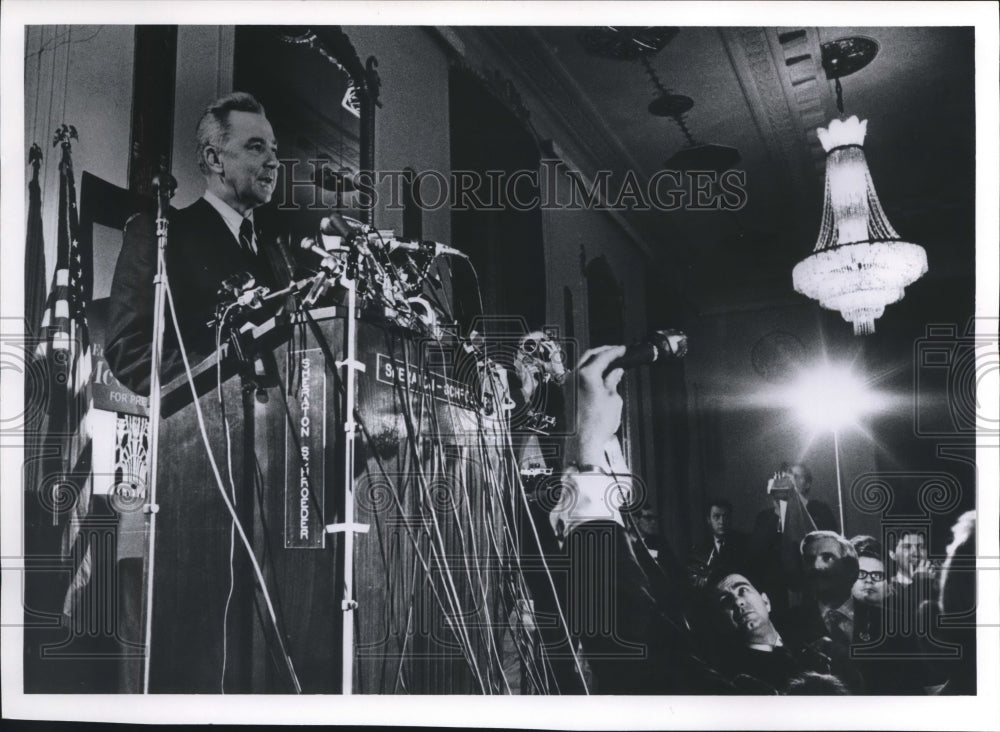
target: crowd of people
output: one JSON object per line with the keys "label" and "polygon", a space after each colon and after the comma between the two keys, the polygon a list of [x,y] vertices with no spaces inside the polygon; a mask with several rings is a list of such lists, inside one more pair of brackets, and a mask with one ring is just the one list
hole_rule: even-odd
{"label": "crowd of people", "polygon": [[552,523],[571,561],[571,576],[585,578],[575,585],[567,602],[583,617],[579,637],[599,693],[894,694],[975,694],[974,576],[975,513],[964,514],[953,528],[954,539],[941,566],[929,560],[926,526],[886,531],[886,544],[870,535],[847,538],[838,532],[831,508],[810,496],[812,477],[806,465],[783,466],[766,485],[772,505],[756,516],[751,534],[736,532],[731,502],[708,498],[705,517],[711,538],[682,563],[664,549],[653,560],[629,516],[630,477],[617,456],[615,433],[620,423],[621,401],[616,389],[622,370],[607,368],[622,349],[607,347],[586,352],[578,368],[578,436],[569,441],[563,485],[568,496],[552,514]]}

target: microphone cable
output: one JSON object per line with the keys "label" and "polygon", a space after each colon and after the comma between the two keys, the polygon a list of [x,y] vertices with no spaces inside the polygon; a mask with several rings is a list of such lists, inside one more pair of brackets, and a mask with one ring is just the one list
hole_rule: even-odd
{"label": "microphone cable", "polygon": [[[217,390],[219,405],[226,441],[226,457],[229,482],[232,499],[235,507],[237,497],[232,466],[232,448],[231,433],[226,412],[222,386],[222,370],[221,366],[222,352],[221,336],[224,325],[235,304],[228,305],[217,320],[215,345],[216,349],[216,370]],[[223,655],[221,664],[220,693],[225,694],[225,678],[228,656],[228,619],[229,609],[235,586],[235,528],[231,523],[230,530],[229,567],[229,585],[224,610],[222,629]]]}

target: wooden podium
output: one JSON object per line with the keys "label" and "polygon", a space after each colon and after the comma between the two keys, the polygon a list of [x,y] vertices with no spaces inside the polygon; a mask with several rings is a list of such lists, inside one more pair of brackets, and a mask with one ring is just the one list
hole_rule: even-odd
{"label": "wooden podium", "polygon": [[[354,613],[353,686],[355,693],[482,693],[506,691],[500,672],[511,601],[508,589],[512,505],[517,478],[504,425],[482,409],[477,378],[456,377],[453,348],[359,319],[357,394],[353,525],[345,525],[342,466],[345,423],[341,359],[346,328],[342,309],[326,308],[283,324],[271,320],[246,332],[260,352],[255,379],[227,367],[219,376],[214,360],[199,364],[195,380],[212,450],[267,583],[278,622],[276,631],[210,468],[186,377],[164,387],[149,690],[164,693],[286,693],[294,689],[275,633],[280,632],[304,693],[340,693],[343,644],[340,634],[345,611]],[[344,533],[354,530],[355,608],[343,609]]]}

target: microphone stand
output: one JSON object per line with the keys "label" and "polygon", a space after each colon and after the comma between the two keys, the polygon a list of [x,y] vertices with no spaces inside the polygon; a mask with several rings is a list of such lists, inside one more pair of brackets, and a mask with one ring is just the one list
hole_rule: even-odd
{"label": "microphone stand", "polygon": [[358,604],[355,598],[354,565],[354,532],[366,533],[369,527],[355,524],[354,477],[356,423],[354,417],[356,402],[356,373],[365,371],[365,365],[357,359],[357,290],[360,252],[359,243],[355,241],[350,246],[347,267],[340,280],[340,285],[346,290],[347,300],[345,358],[336,362],[337,368],[344,368],[345,392],[344,415],[344,456],[343,460],[344,504],[343,524],[328,525],[325,530],[329,533],[344,532],[342,565],[343,577],[343,594],[341,602],[342,619],[341,692],[344,696],[353,694],[353,675],[355,614]]}
{"label": "microphone stand", "polygon": [[145,594],[143,605],[144,629],[143,694],[149,694],[152,629],[156,518],[159,507],[156,500],[161,404],[161,372],[165,323],[165,310],[167,282],[166,259],[166,249],[168,241],[168,218],[169,202],[176,188],[176,180],[165,170],[153,178],[152,186],[157,198],[156,234],[157,240],[157,266],[154,278],[153,336],[151,347],[151,368],[149,406],[149,458],[147,502],[143,509],[147,517],[147,540],[143,579]]}

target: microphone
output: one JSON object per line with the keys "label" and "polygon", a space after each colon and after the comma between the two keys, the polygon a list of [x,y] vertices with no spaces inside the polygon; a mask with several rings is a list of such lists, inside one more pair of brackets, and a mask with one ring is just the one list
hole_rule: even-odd
{"label": "microphone", "polygon": [[319,223],[319,232],[328,236],[338,236],[347,239],[357,233],[360,226],[352,226],[346,218],[340,214],[332,211],[329,216],[324,216]]}
{"label": "microphone", "polygon": [[604,376],[617,368],[627,369],[663,360],[680,359],[687,354],[687,335],[677,330],[656,330],[645,341],[627,346],[625,353],[611,362],[606,370]]}
{"label": "microphone", "polygon": [[468,256],[463,252],[450,246],[436,242],[392,239],[389,243],[390,252],[400,249],[405,251],[409,251],[430,253],[434,257],[444,255],[455,256],[468,259]]}
{"label": "microphone", "polygon": [[338,269],[339,261],[334,257],[324,248],[318,245],[314,239],[310,237],[304,237],[300,242],[300,248],[310,252],[322,258],[321,266],[326,270],[332,272]]}
{"label": "microphone", "polygon": [[329,255],[329,252],[324,248],[317,244],[314,238],[310,237],[304,237],[300,242],[299,247],[304,250],[312,252],[318,256],[325,257]]}
{"label": "microphone", "polygon": [[271,293],[270,289],[265,286],[258,286],[245,291],[236,299],[235,304],[241,307],[248,307],[252,309],[259,309]]}

